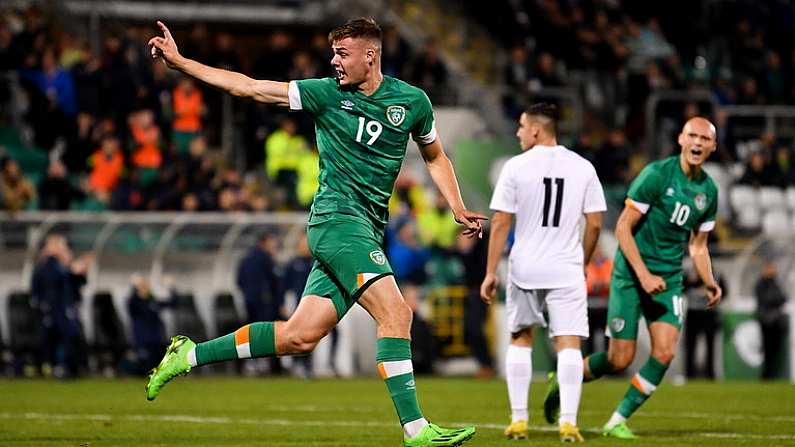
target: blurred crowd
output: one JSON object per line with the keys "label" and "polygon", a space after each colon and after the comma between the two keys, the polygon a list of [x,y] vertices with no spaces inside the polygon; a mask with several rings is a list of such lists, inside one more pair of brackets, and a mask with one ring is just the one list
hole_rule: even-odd
{"label": "blurred crowd", "polygon": [[[627,169],[633,155],[645,152],[647,100],[653,93],[669,89],[686,92],[707,91],[714,95],[718,106],[739,105],[792,105],[795,100],[795,3],[782,1],[764,2],[749,1],[687,2],[680,0],[648,3],[614,0],[562,1],[558,0],[540,0],[530,2],[506,1],[493,3],[467,2],[466,9],[472,19],[481,23],[508,49],[508,61],[502,74],[504,108],[509,116],[517,116],[528,101],[567,101],[559,93],[562,88],[575,92],[584,106],[584,125],[578,144],[604,174],[603,183],[627,183],[634,172]],[[695,115],[711,116],[718,126],[721,151],[714,157],[725,162],[747,162],[756,166],[762,160],[749,160],[750,151],[734,148],[739,141],[725,130],[729,123],[705,98],[694,94],[691,98],[660,104],[657,114],[658,121],[669,121],[673,127],[664,137],[666,144],[674,140],[680,123]],[[771,150],[759,150],[766,164],[783,164],[787,172],[792,152],[792,135],[778,135]],[[765,180],[792,183],[789,172]],[[734,124],[761,128],[758,120]],[[767,139],[758,134],[752,138]]]}
{"label": "blurred crowd", "polygon": [[[234,134],[224,136],[222,95],[150,60],[145,42],[157,31],[152,26],[126,23],[105,26],[95,49],[84,32],[72,31],[48,12],[33,6],[25,10],[0,8],[0,202],[5,210],[33,209],[237,211],[291,210],[307,209],[317,185],[317,157],[311,119],[303,114],[294,114],[243,101],[232,101],[230,116]],[[211,33],[204,24],[176,24],[172,27],[182,54],[210,65],[243,72],[259,79],[286,80],[330,76],[330,52],[325,29],[232,29],[221,27]],[[447,72],[430,43],[416,55],[392,28],[385,27],[383,73],[441,90],[447,79]],[[222,138],[230,139],[235,154],[219,152]]]}

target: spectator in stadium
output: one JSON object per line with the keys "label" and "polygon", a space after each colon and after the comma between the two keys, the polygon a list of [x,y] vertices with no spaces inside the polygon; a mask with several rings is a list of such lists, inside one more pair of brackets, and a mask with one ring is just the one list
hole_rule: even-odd
{"label": "spectator in stadium", "polygon": [[481,379],[492,379],[496,374],[493,358],[490,347],[484,333],[484,328],[488,315],[488,307],[480,298],[480,279],[485,277],[486,271],[487,248],[488,234],[483,238],[468,238],[460,234],[456,237],[455,254],[459,257],[464,268],[464,275],[463,282],[467,290],[464,314],[464,329],[465,341],[469,346],[478,364],[478,369],[474,377]]}
{"label": "spectator in stadium", "polygon": [[298,170],[301,159],[310,150],[306,138],[297,133],[298,128],[295,120],[289,117],[285,117],[281,120],[279,128],[268,137],[265,143],[265,160],[267,176],[286,193],[288,205],[295,207],[298,202],[296,191],[298,180]]}
{"label": "spectator in stadium", "polygon": [[38,192],[38,207],[42,210],[66,210],[70,209],[72,203],[82,199],[85,195],[81,189],[72,185],[68,179],[66,166],[60,160],[52,160],[48,167],[47,176],[40,182]]}
{"label": "spectator in stadium", "polygon": [[0,160],[0,197],[2,200],[2,209],[13,212],[23,210],[29,208],[36,199],[36,191],[32,183],[24,177],[16,160],[9,157],[5,157]]}
{"label": "spectator in stadium", "polygon": [[72,378],[78,376],[80,365],[84,363],[85,355],[82,326],[79,317],[78,307],[80,300],[80,288],[84,282],[84,274],[88,263],[86,259],[76,262],[64,236],[57,234],[51,234],[46,237],[39,260],[32,277],[31,290],[32,299],[37,302],[42,313],[42,322],[44,333],[42,349],[54,375],[59,378]]}
{"label": "spectator in stadium", "polygon": [[194,79],[187,77],[183,77],[174,89],[172,93],[174,119],[172,125],[172,136],[177,153],[184,153],[188,152],[190,141],[199,135],[202,129],[201,117],[205,112],[204,99],[201,90],[197,88]]}
{"label": "spectator in stadium", "polygon": [[[699,337],[703,335],[706,347],[706,355],[704,359],[703,377],[710,379],[715,379],[716,343],[716,336],[720,329],[720,316],[717,308],[706,307],[705,292],[702,279],[698,277],[697,273],[691,263],[686,263],[684,283],[684,291],[687,296],[687,309],[684,334],[685,340],[685,373],[688,378],[694,378],[699,376],[696,363],[696,347]],[[715,272],[715,279],[726,294],[725,282],[720,272]]]}
{"label": "spectator in stadium", "polygon": [[[274,257],[278,250],[278,239],[274,233],[264,232],[259,236],[256,246],[241,260],[237,270],[236,283],[243,296],[247,313],[247,322],[252,323],[263,321],[276,321],[283,320],[287,317],[284,305],[283,295],[280,290],[280,279],[277,273]],[[271,373],[282,373],[281,363],[278,357],[270,358]]]}
{"label": "spectator in stadium", "polygon": [[586,352],[592,353],[606,349],[606,338],[604,334],[607,321],[607,301],[613,265],[612,259],[607,256],[600,245],[597,245],[590,263],[586,267],[586,283],[588,295],[588,318],[590,335],[585,342]]}
{"label": "spectator in stadium", "polygon": [[298,161],[297,168],[297,174],[296,197],[301,209],[309,209],[319,185],[318,177],[319,175],[319,156],[317,146],[312,145],[309,150],[301,155]]}
{"label": "spectator in stadium", "polygon": [[616,128],[611,130],[606,140],[597,152],[594,165],[597,169],[597,173],[601,181],[605,184],[625,184],[629,179],[629,159],[632,151],[628,144],[625,132],[621,129]]}
{"label": "spectator in stadium", "polygon": [[395,27],[388,26],[384,28],[382,54],[382,68],[385,75],[399,77],[403,75],[404,68],[409,58],[410,51],[405,42],[400,36]]}
{"label": "spectator in stadium", "polygon": [[410,79],[417,85],[421,85],[432,101],[440,101],[448,93],[447,86],[448,73],[446,68],[440,57],[438,46],[434,40],[430,39],[425,44],[421,53],[412,61],[411,66]]}
{"label": "spectator in stadium", "polygon": [[767,155],[761,150],[756,150],[749,155],[744,172],[738,183],[756,187],[771,186],[775,186],[777,181],[777,174],[773,166],[769,163]]}
{"label": "spectator in stadium", "polygon": [[157,365],[160,355],[167,345],[167,340],[161,315],[162,309],[176,305],[176,296],[172,295],[171,299],[166,301],[157,299],[153,294],[148,280],[140,274],[135,274],[131,279],[132,286],[127,303],[128,310],[132,325],[133,347],[137,360],[139,373],[144,374]]}
{"label": "spectator in stadium", "polygon": [[407,281],[417,284],[423,284],[426,279],[425,267],[431,254],[427,247],[419,242],[417,232],[417,224],[411,216],[405,216],[395,224],[393,236],[388,238],[387,254],[390,260],[397,281]]}
{"label": "spectator in stadium", "polygon": [[88,163],[91,167],[91,171],[89,175],[89,187],[90,191],[103,201],[107,202],[111,194],[116,187],[120,179],[124,165],[124,157],[121,151],[119,139],[112,135],[107,135],[102,139],[101,146],[89,159]]}
{"label": "spectator in stadium", "polygon": [[[69,71],[62,68],[58,63],[58,59],[55,48],[51,47],[47,47],[41,56],[41,69],[32,71],[23,71],[23,76],[29,76],[42,93],[50,100],[50,109],[52,113],[65,115],[70,118],[76,116],[78,110],[73,79]],[[56,123],[49,122],[51,125]]]}
{"label": "spectator in stadium", "polygon": [[413,315],[411,329],[412,345],[411,343],[412,359],[415,365],[415,371],[419,374],[432,374],[434,371],[434,362],[437,356],[438,349],[432,326],[423,315],[421,311],[422,289],[419,285],[406,281],[401,284],[405,301],[408,306],[412,311]]}
{"label": "spectator in stadium", "polygon": [[426,208],[417,215],[417,226],[419,230],[420,241],[424,246],[441,250],[447,250],[452,249],[460,232],[460,228],[458,224],[449,218],[452,212],[443,195],[438,191],[435,196],[434,206]]}
{"label": "spectator in stadium", "polygon": [[754,288],[757,304],[756,315],[762,330],[762,349],[764,355],[762,373],[762,379],[773,379],[779,377],[779,369],[784,359],[782,356],[789,331],[787,317],[784,307],[787,303],[788,299],[777,278],[778,272],[777,265],[771,261],[765,261],[762,268],[760,277]]}

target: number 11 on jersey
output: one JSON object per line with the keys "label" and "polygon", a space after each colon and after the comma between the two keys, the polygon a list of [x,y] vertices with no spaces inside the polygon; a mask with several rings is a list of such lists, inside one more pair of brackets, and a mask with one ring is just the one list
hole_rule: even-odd
{"label": "number 11 on jersey", "polygon": [[549,213],[551,205],[552,187],[552,181],[554,180],[556,191],[554,214],[552,221],[552,227],[559,227],[560,221],[564,187],[564,179],[560,178],[553,178],[543,177],[544,189],[544,197],[542,223],[542,227],[549,227]]}

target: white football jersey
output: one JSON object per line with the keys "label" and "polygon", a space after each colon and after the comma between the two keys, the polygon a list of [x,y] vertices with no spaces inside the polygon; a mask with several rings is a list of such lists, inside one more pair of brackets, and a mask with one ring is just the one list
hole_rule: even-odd
{"label": "white football jersey", "polygon": [[513,157],[505,163],[496,185],[490,205],[492,210],[515,214],[515,240],[509,257],[509,279],[523,289],[545,289],[571,287],[584,281],[584,256],[581,238],[581,222],[584,213],[601,212],[606,211],[606,203],[602,187],[592,164],[574,152],[559,145],[554,147],[544,146],[535,146],[521,154]]}

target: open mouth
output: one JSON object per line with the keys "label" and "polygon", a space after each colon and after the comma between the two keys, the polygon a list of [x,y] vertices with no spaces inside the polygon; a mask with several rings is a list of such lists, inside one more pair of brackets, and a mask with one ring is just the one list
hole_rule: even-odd
{"label": "open mouth", "polygon": [[698,149],[693,148],[692,150],[691,148],[691,153],[693,156],[697,156],[697,157],[702,155],[703,151],[704,150]]}

